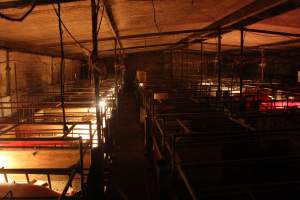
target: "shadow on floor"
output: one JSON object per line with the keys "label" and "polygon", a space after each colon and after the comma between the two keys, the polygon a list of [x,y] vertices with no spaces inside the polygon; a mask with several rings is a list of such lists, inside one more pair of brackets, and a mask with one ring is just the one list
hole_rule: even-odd
{"label": "shadow on floor", "polygon": [[112,168],[112,191],[109,199],[118,200],[118,199],[141,200],[146,200],[159,199],[155,196],[157,195],[155,180],[155,176],[150,164],[150,163],[144,154],[144,140],[143,125],[139,123],[139,109],[136,102],[135,97],[133,92],[129,92],[120,96],[119,115],[119,122],[113,137],[115,142],[114,149],[114,158]]}

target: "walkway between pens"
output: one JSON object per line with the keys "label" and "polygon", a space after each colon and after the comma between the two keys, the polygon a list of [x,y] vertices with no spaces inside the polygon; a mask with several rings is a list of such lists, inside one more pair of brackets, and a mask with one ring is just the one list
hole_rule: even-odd
{"label": "walkway between pens", "polygon": [[113,136],[115,141],[114,150],[114,158],[112,168],[112,191],[109,199],[118,200],[118,199],[139,200],[148,200],[157,199],[156,195],[157,195],[155,180],[155,175],[148,160],[144,155],[144,131],[143,127],[139,122],[139,109],[136,102],[135,97],[133,92],[124,93],[120,98],[119,113],[119,121],[117,129]]}

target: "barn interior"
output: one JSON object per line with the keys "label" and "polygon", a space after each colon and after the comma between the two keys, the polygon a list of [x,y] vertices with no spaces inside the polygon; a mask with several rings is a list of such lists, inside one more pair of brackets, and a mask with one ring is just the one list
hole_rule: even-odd
{"label": "barn interior", "polygon": [[1,200],[18,199],[135,200],[145,199],[150,200],[266,200],[295,200],[300,198],[300,119],[300,0],[81,0],[0,0],[0,196]]}

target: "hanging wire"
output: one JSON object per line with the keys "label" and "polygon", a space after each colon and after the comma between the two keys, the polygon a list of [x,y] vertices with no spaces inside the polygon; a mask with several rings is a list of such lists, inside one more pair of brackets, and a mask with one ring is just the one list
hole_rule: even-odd
{"label": "hanging wire", "polygon": [[[91,52],[91,50],[90,50],[81,44],[73,35],[69,30],[65,24],[60,17],[60,21],[62,25],[68,34],[76,44],[86,52],[88,52],[89,55]],[[57,10],[54,5],[55,4],[52,4],[53,8],[53,9],[55,12],[57,16],[58,18],[59,16],[58,12]]]}
{"label": "hanging wire", "polygon": [[65,134],[68,130],[68,128],[66,122],[65,110],[64,97],[64,50],[63,39],[63,35],[61,19],[61,11],[60,0],[57,0],[58,10],[58,23],[59,27],[60,45],[61,55],[60,72],[60,77],[61,95],[60,93],[61,99],[61,105],[63,117],[63,124],[64,128],[63,129]]}
{"label": "hanging wire", "polygon": [[100,4],[101,0],[98,0],[97,3],[97,8],[96,6],[97,9],[96,11],[97,17],[100,9]]}
{"label": "hanging wire", "polygon": [[[104,8],[105,10],[104,4],[103,6],[101,16],[97,30],[97,37],[100,31],[101,26],[104,13]],[[97,1],[99,2],[101,0]],[[98,11],[97,14],[98,16]]]}
{"label": "hanging wire", "polygon": [[154,0],[151,0],[153,11],[153,18],[157,31],[160,32],[160,29],[157,21],[156,14],[156,8],[155,7]]}
{"label": "hanging wire", "polygon": [[11,21],[17,21],[21,22],[33,11],[36,6],[37,2],[37,0],[34,0],[30,3],[32,4],[30,8],[21,16],[14,18],[16,17],[12,17],[8,15],[1,13],[0,14],[0,18],[1,18]]}

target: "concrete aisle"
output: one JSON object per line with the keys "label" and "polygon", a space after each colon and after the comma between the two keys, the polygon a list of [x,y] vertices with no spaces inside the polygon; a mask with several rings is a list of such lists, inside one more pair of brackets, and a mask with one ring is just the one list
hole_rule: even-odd
{"label": "concrete aisle", "polygon": [[115,143],[114,148],[114,156],[115,156],[112,168],[112,196],[108,199],[113,199],[146,200],[157,199],[156,197],[155,180],[153,171],[150,166],[150,163],[144,155],[144,145],[143,126],[138,122],[139,116],[139,110],[133,93],[130,92],[120,97],[119,118],[119,125],[114,136]]}

